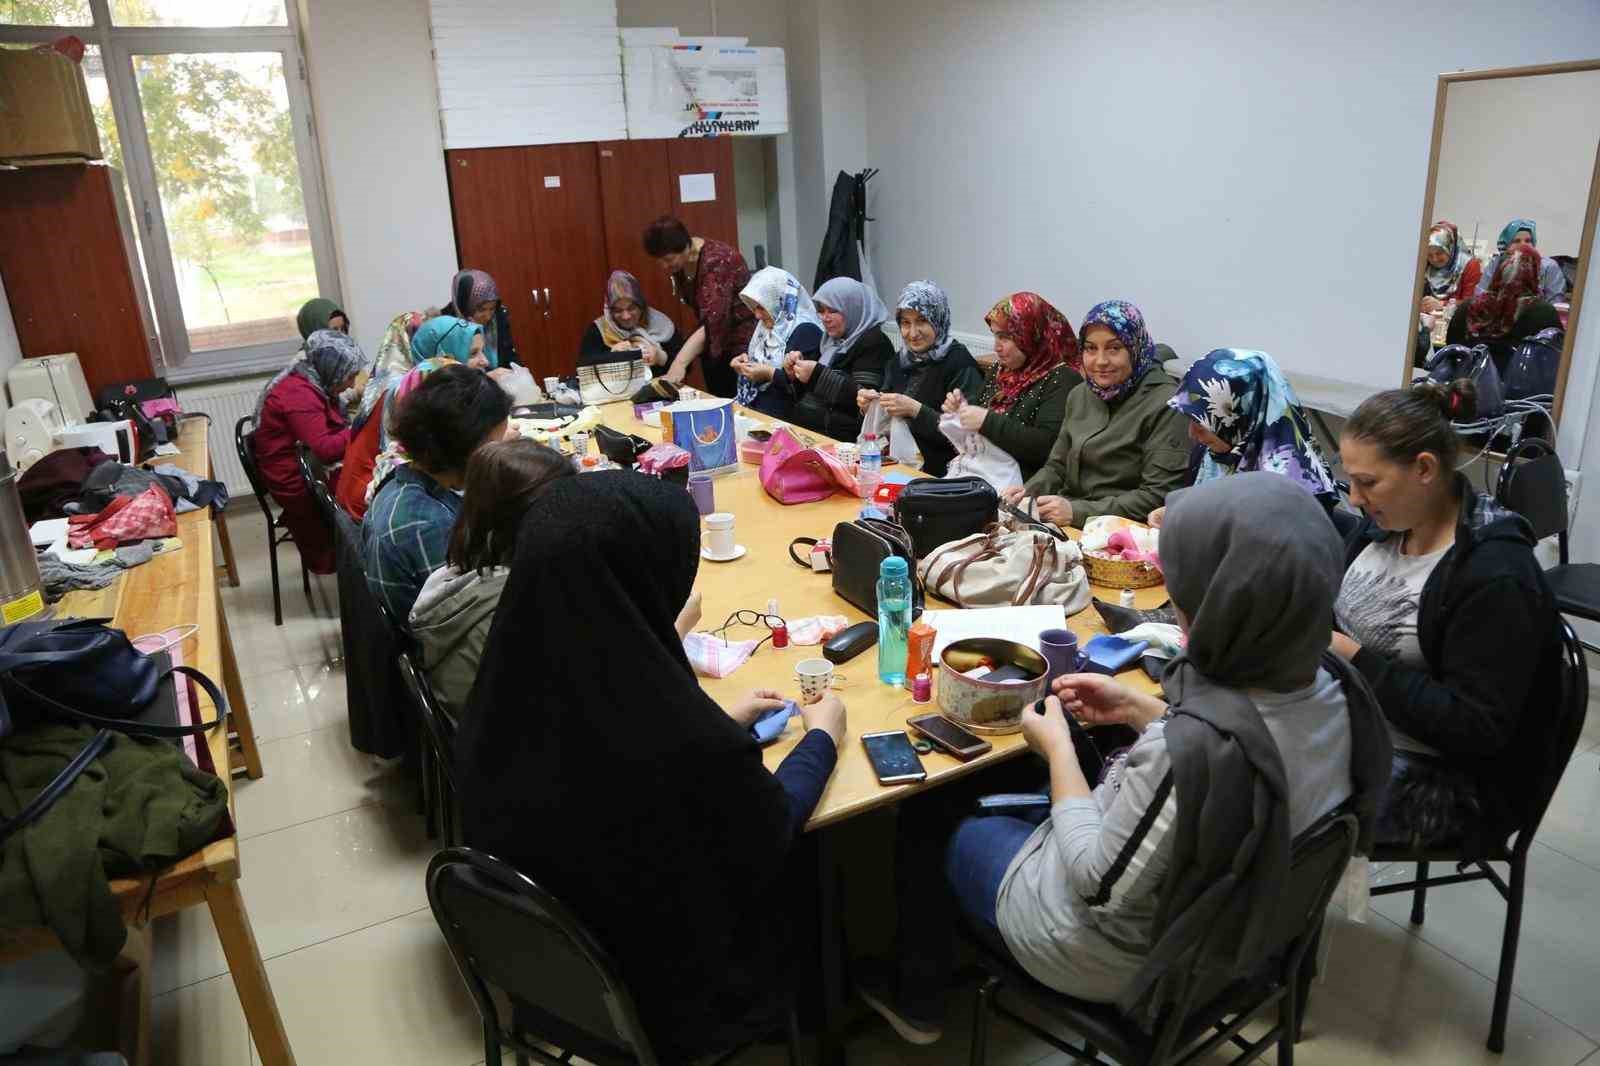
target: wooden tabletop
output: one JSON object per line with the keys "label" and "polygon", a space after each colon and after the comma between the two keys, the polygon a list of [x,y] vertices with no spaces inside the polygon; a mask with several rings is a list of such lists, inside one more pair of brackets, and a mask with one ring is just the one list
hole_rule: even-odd
{"label": "wooden tabletop", "polygon": [[[715,479],[715,508],[736,515],[736,540],[748,550],[742,558],[726,564],[702,560],[695,586],[703,595],[702,631],[718,627],[735,609],[765,610],[769,599],[777,598],[780,615],[789,620],[822,614],[845,616],[852,624],[868,617],[832,592],[830,575],[801,570],[789,557],[787,547],[795,537],[829,537],[836,523],[855,518],[862,501],[841,495],[810,504],[782,506],[762,490],[753,465],[742,465],[738,473]],[[1020,754],[1025,747],[1021,734],[986,736],[994,745],[989,754],[965,763],[937,750],[921,757],[928,776],[923,783],[884,787],[877,782],[858,737],[865,732],[904,728],[907,717],[938,710],[936,704],[915,704],[907,691],[878,681],[874,649],[836,667],[837,693],[847,706],[848,735],[840,747],[838,765],[807,827],[815,829],[899,800],[919,789],[932,787]],[[715,700],[728,706],[754,689],[770,687],[798,700],[793,666],[800,660],[821,655],[818,646],[773,649],[768,641],[728,679],[701,679],[702,686]],[[662,436],[659,424],[640,424],[626,403],[601,408],[608,426],[657,441]],[[783,736],[765,749],[766,764],[773,769],[803,736],[803,725],[794,718]],[[1068,625],[1082,640],[1107,631],[1092,607],[1068,619]],[[1136,591],[1136,606],[1151,609],[1167,601],[1164,586]],[[1137,669],[1119,675],[1122,682],[1147,693],[1159,688]],[[1120,589],[1092,588],[1096,596],[1115,601]],[[929,597],[930,609],[950,606]],[[760,630],[747,630],[746,636],[760,636]]]}

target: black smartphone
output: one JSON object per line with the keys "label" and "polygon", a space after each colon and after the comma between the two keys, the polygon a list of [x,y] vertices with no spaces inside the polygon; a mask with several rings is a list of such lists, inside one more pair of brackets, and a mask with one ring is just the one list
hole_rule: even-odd
{"label": "black smartphone", "polygon": [[948,753],[963,761],[967,761],[992,750],[992,744],[968,731],[938,713],[929,713],[909,718],[906,724]]}
{"label": "black smartphone", "polygon": [[880,784],[891,785],[925,780],[926,773],[908,735],[903,731],[883,731],[863,734],[861,740]]}

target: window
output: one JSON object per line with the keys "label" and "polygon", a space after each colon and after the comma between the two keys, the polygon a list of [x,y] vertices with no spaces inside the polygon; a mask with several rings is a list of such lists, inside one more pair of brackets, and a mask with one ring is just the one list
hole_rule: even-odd
{"label": "window", "polygon": [[275,369],[298,342],[294,315],[303,302],[319,294],[338,300],[332,243],[321,186],[302,57],[295,33],[295,6],[280,0],[0,0],[0,46],[36,45],[70,32],[86,41],[84,68],[106,161],[123,173],[147,286],[154,298],[161,373],[179,382]]}

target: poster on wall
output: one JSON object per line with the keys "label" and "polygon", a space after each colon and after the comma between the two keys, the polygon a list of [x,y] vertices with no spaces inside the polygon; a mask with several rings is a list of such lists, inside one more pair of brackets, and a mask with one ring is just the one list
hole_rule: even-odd
{"label": "poster on wall", "polygon": [[630,138],[742,136],[769,136],[788,132],[786,71],[783,48],[714,46],[681,40],[674,43],[629,44],[624,47],[624,78],[628,131]]}

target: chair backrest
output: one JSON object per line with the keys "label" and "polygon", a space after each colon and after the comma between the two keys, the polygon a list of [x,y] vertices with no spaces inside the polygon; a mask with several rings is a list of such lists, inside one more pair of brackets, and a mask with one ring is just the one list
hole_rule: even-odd
{"label": "chair backrest", "polygon": [[[502,1044],[546,1062],[558,1061],[543,1053],[526,1049],[513,1027],[531,1039],[550,1043],[596,1063],[655,1063],[654,1054],[630,996],[607,952],[561,901],[503,861],[470,848],[454,847],[435,854],[426,873],[426,888],[431,909],[485,1024],[499,1032]],[[499,990],[514,1006],[516,1025],[511,1027],[490,991]]]}
{"label": "chair backrest", "polygon": [[439,705],[426,675],[410,652],[401,652],[398,658],[399,672],[452,788],[455,786],[454,743],[456,730],[454,721]]}
{"label": "chair backrest", "polygon": [[261,478],[255,452],[255,419],[253,415],[247,415],[238,420],[235,427],[235,442],[237,455],[260,506],[270,522],[273,517],[268,501],[268,492]]}
{"label": "chair backrest", "polygon": [[304,441],[296,442],[297,459],[302,479],[316,504],[318,512],[325,522],[330,533],[337,535],[337,525],[334,512],[337,505],[330,493],[326,468]]}
{"label": "chair backrest", "polygon": [[1560,624],[1561,651],[1559,704],[1546,729],[1540,731],[1546,745],[1541,753],[1538,777],[1526,783],[1526,825],[1518,835],[1515,846],[1518,851],[1527,850],[1564,774],[1584,728],[1589,700],[1588,669],[1583,645],[1570,623],[1562,617]]}
{"label": "chair backrest", "polygon": [[1539,438],[1525,438],[1509,450],[1502,468],[1496,490],[1497,502],[1525,518],[1531,524],[1537,540],[1558,534],[1561,539],[1561,563],[1567,563],[1568,506],[1566,476],[1561,460],[1549,443]]}

